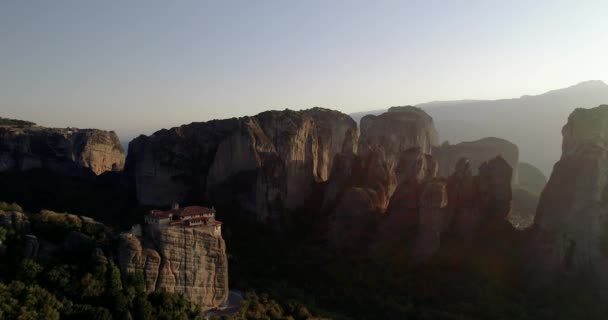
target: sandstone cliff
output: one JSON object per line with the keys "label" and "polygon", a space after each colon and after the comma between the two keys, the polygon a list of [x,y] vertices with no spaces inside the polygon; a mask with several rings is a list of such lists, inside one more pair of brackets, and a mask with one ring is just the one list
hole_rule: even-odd
{"label": "sandstone cliff", "polygon": [[359,152],[362,156],[373,150],[381,150],[387,159],[396,160],[396,156],[402,151],[415,147],[420,147],[424,153],[430,154],[433,146],[438,146],[438,135],[434,126],[432,118],[421,109],[410,106],[392,107],[387,112],[377,116],[371,115],[366,116],[361,119],[361,136],[359,142]]}
{"label": "sandstone cliff", "polygon": [[547,283],[562,275],[573,275],[586,276],[593,280],[588,283],[603,289],[608,289],[608,276],[605,271],[608,267],[608,225],[606,221],[608,210],[607,198],[608,176],[608,104],[591,109],[576,109],[570,116],[562,131],[563,139],[561,159],[555,164],[553,172],[541,196],[534,225],[534,239],[531,243],[530,269],[536,282]]}
{"label": "sandstone cliff", "polygon": [[124,165],[125,157],[124,152],[116,134],[112,132],[93,129],[80,129],[68,128],[64,129],[39,127],[35,126],[28,127],[0,126],[0,171],[17,170],[24,171],[39,168],[45,168],[56,172],[68,174],[80,174],[87,171],[98,175],[108,171],[121,171]]}
{"label": "sandstone cliff", "polygon": [[377,191],[382,192],[385,200],[381,206],[385,209],[398,183],[397,170],[402,153],[412,148],[419,148],[424,154],[430,154],[434,146],[438,145],[438,136],[433,123],[433,119],[420,109],[409,106],[404,107],[392,107],[387,112],[377,116],[371,115],[361,118],[361,131],[358,149],[358,155],[366,165],[370,177],[375,177],[382,180],[382,185],[377,185]]}
{"label": "sandstone cliff", "polygon": [[148,292],[162,290],[182,294],[189,300],[199,305],[204,309],[210,309],[222,305],[228,299],[228,278],[227,259],[224,240],[205,228],[193,228],[178,226],[165,227],[160,229],[154,226],[145,225],[134,227],[143,233],[139,237],[131,233],[121,235],[118,253],[118,261],[123,274],[138,272],[143,273]]}
{"label": "sandstone cliff", "polygon": [[347,115],[334,111],[318,108],[301,111],[268,111],[252,117],[237,118],[196,123],[157,132],[149,137],[141,136],[130,143],[126,171],[133,178],[139,203],[151,205],[169,205],[175,201],[186,202],[204,202],[236,204],[259,220],[276,222],[284,218],[284,210],[291,210],[303,205],[313,189],[314,183],[327,180],[335,154],[342,152],[351,153],[356,152],[358,131],[355,122]]}

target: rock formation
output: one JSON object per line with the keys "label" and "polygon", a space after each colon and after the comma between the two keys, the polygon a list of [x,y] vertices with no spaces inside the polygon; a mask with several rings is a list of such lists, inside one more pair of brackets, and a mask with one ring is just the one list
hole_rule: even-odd
{"label": "rock formation", "polygon": [[380,247],[391,247],[389,255],[399,255],[395,251],[405,252],[409,249],[411,257],[416,260],[424,260],[431,256],[439,249],[441,235],[443,231],[447,213],[445,209],[448,203],[447,185],[444,180],[436,178],[437,172],[437,162],[430,156],[422,153],[421,148],[413,148],[403,153],[398,165],[399,178],[400,182],[390,201],[384,220],[381,225],[379,233]]}
{"label": "rock formation", "polygon": [[384,209],[398,184],[397,169],[402,152],[406,151],[412,148],[419,148],[423,154],[430,154],[432,150],[438,143],[438,137],[433,123],[433,119],[420,109],[409,106],[405,107],[392,107],[387,112],[377,116],[369,115],[361,119],[361,131],[358,149],[358,154],[364,163],[367,163],[368,171],[375,171],[375,173],[370,172],[370,176],[382,177],[384,181],[382,186],[385,200]]}
{"label": "rock formation", "polygon": [[0,126],[0,171],[17,170],[24,171],[39,168],[44,168],[64,174],[85,174],[89,172],[99,175],[107,171],[119,171],[123,169],[125,158],[124,151],[115,133],[93,129],[79,129],[69,128],[63,129],[32,126],[28,127],[10,126]]}
{"label": "rock formation", "polygon": [[500,156],[480,165],[478,176],[472,176],[470,165],[465,159],[457,162],[456,171],[448,180],[448,193],[450,215],[449,232],[459,238],[472,239],[488,232],[496,226],[506,223],[506,219],[511,210],[512,193],[511,182],[513,171],[509,164]]}
{"label": "rock formation", "polygon": [[433,157],[439,162],[439,176],[444,177],[448,177],[455,172],[457,162],[463,158],[469,159],[473,174],[477,174],[479,166],[483,163],[492,159],[499,155],[514,169],[513,182],[517,184],[517,169],[519,161],[519,153],[518,148],[515,144],[503,139],[493,137],[489,137],[478,140],[463,142],[453,145],[445,142],[439,147],[433,148]]}
{"label": "rock formation", "polygon": [[335,154],[342,152],[351,153],[356,151],[358,133],[355,122],[347,115],[334,111],[318,108],[301,111],[268,111],[252,117],[237,118],[196,123],[157,132],[149,137],[141,136],[130,143],[126,169],[134,181],[139,203],[151,205],[168,205],[174,202],[205,202],[238,204],[240,208],[252,213],[258,220],[275,222],[281,219],[285,210],[291,210],[303,205],[312,191],[314,183],[327,180]]}
{"label": "rock formation", "polygon": [[387,112],[377,116],[371,115],[366,116],[361,119],[361,134],[359,142],[359,153],[363,156],[369,152],[375,150],[381,150],[387,160],[392,160],[396,161],[399,153],[414,147],[420,147],[424,153],[430,154],[433,147],[438,145],[438,135],[434,126],[432,118],[422,110],[418,108],[410,106],[392,107]]}
{"label": "rock formation", "polygon": [[608,289],[608,276],[605,271],[608,267],[608,225],[607,221],[608,205],[607,197],[608,177],[608,104],[591,109],[577,109],[569,116],[567,124],[562,129],[563,141],[561,159],[555,164],[553,172],[541,196],[535,220],[533,240],[530,245],[530,270],[535,281],[544,285],[562,275],[574,275],[589,277],[589,285],[598,289]]}
{"label": "rock formation", "polygon": [[[456,170],[448,179],[436,178],[437,170],[415,170],[416,174],[412,175],[402,181],[393,195],[389,204],[386,217],[380,228],[380,242],[377,247],[392,247],[388,254],[395,255],[395,251],[409,251],[410,259],[420,262],[432,257],[440,248],[442,243],[446,241],[471,242],[475,239],[492,236],[492,231],[499,226],[504,226],[511,207],[511,179],[512,169],[504,159],[497,157],[480,165],[478,175],[474,176],[468,160],[462,158],[456,165]],[[409,168],[422,168],[421,161],[406,161]],[[427,167],[437,166],[430,156],[424,156]]]}
{"label": "rock formation", "polygon": [[134,227],[140,231],[121,235],[118,253],[119,265],[123,274],[139,272],[143,273],[148,292],[160,290],[182,294],[189,300],[199,305],[204,309],[210,309],[222,305],[228,299],[228,273],[227,258],[224,239],[205,228],[195,228],[179,226],[169,226],[161,228],[148,224]]}

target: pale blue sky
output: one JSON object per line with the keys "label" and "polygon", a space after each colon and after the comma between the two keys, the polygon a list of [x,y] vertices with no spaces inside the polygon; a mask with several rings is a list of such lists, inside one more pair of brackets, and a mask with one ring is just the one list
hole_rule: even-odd
{"label": "pale blue sky", "polygon": [[254,114],[264,110],[317,106],[333,108],[347,113],[436,100],[471,98],[501,98],[540,93],[591,79],[608,80],[608,1],[329,1],[84,1],[48,1],[2,0],[0,4],[0,116],[29,119],[48,126],[96,127],[116,130],[123,138],[189,122]]}

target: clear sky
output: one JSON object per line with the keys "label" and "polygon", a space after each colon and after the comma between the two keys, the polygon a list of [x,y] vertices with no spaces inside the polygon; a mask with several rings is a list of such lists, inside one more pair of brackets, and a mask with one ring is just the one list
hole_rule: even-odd
{"label": "clear sky", "polygon": [[264,110],[318,106],[337,109],[347,113],[436,100],[517,97],[523,94],[535,94],[592,79],[608,80],[608,1],[562,1],[558,0],[516,1],[469,0],[421,1],[330,1],[254,1],[165,1],[89,1],[85,0],[61,1],[1,0],[0,5],[0,116],[27,119],[48,126],[93,127],[116,130],[123,139],[162,128],[197,121],[254,114]]}

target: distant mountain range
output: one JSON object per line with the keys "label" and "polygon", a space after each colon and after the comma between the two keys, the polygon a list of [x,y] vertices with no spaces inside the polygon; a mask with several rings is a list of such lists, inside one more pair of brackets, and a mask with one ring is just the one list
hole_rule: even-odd
{"label": "distant mountain range", "polygon": [[[453,143],[478,139],[491,136],[507,139],[519,146],[521,161],[529,162],[542,170],[547,176],[551,173],[554,163],[559,160],[561,152],[561,129],[566,123],[569,115],[575,108],[589,108],[608,103],[608,85],[598,80],[593,80],[580,83],[570,87],[551,91],[538,95],[525,95],[519,98],[495,100],[478,100],[436,101],[417,105],[433,117],[441,140]],[[386,109],[350,114],[358,122],[364,115],[384,113]]]}

